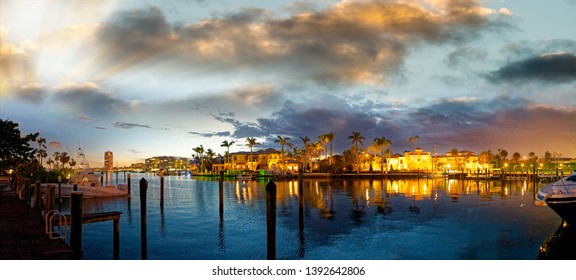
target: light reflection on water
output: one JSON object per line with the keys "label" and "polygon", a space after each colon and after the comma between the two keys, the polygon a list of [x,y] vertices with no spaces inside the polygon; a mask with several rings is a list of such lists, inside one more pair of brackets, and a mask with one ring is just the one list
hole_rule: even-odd
{"label": "light reflection on water", "polygon": [[[541,243],[558,228],[561,220],[550,208],[534,205],[534,187],[530,182],[514,181],[503,184],[495,181],[475,181],[432,179],[409,180],[304,180],[300,197],[298,181],[277,182],[277,217],[276,258],[281,259],[480,259],[535,259]],[[174,176],[165,178],[164,207],[160,207],[159,177],[133,174],[132,198],[92,199],[84,200],[84,212],[121,211],[120,230],[120,259],[141,259],[140,232],[140,209],[138,179],[143,176],[148,180],[147,225],[147,258],[152,259],[234,259],[266,259],[266,225],[265,182],[224,181],[224,213],[220,217],[218,181],[200,180]],[[112,259],[112,221],[83,225],[83,247],[85,259]]]}

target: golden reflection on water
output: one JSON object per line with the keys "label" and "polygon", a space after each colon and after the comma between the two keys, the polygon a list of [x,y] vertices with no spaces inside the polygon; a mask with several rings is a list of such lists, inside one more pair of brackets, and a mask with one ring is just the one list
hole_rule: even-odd
{"label": "golden reflection on water", "polygon": [[[298,181],[281,181],[275,182],[277,189],[277,201],[281,202],[299,197],[299,188],[302,187],[302,192],[306,202],[319,209],[329,218],[334,205],[333,198],[335,191],[349,196],[355,207],[367,207],[371,205],[380,206],[385,205],[387,200],[395,196],[402,196],[410,199],[415,202],[423,200],[429,200],[438,201],[440,196],[445,196],[450,198],[452,202],[458,202],[462,195],[478,195],[481,201],[491,201],[496,197],[507,199],[514,194],[524,197],[531,195],[528,191],[529,184],[525,181],[511,181],[507,182],[478,180],[434,179],[382,180],[337,180],[319,179],[317,180],[304,180],[301,187]],[[234,191],[236,202],[240,204],[251,204],[255,200],[265,197],[265,190],[266,182],[260,181],[253,181],[241,182],[235,182]],[[522,199],[524,204],[526,199]]]}

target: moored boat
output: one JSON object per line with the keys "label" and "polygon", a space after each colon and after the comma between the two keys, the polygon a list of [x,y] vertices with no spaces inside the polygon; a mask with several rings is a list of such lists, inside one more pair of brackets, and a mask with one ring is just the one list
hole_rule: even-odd
{"label": "moored boat", "polygon": [[237,180],[240,181],[250,181],[254,179],[255,179],[255,174],[252,172],[247,172],[240,174],[237,176]]}
{"label": "moored boat", "polygon": [[572,225],[576,225],[576,169],[572,174],[559,180],[541,187],[537,195],[537,199],[546,203],[546,205],[558,214],[563,220]]}
{"label": "moored boat", "polygon": [[70,194],[74,189],[75,184],[77,191],[83,192],[83,197],[86,198],[115,197],[129,195],[128,190],[128,186],[124,184],[113,185],[109,184],[101,185],[101,174],[95,174],[92,169],[89,168],[75,173],[74,179],[69,182],[61,183],[59,188],[58,183],[48,183],[42,184],[42,191],[45,192],[46,187],[50,185],[54,186],[55,194],[59,195],[61,189],[62,196],[70,196]]}

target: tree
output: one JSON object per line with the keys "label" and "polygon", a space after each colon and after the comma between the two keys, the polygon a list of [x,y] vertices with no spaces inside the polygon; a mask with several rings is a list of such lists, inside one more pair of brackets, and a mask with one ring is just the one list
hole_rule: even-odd
{"label": "tree", "polygon": [[196,152],[197,158],[200,159],[201,163],[200,173],[201,172],[203,172],[204,168],[204,164],[203,155],[205,150],[204,149],[203,145],[201,145],[193,149],[193,151]]}
{"label": "tree", "polygon": [[[319,135],[318,138],[319,141],[323,147],[328,143],[328,139],[326,134],[321,134],[323,135]],[[324,151],[325,157],[327,157],[327,151],[328,151],[327,147],[323,149]]]}
{"label": "tree", "polygon": [[67,164],[70,160],[71,159],[67,152],[63,152],[60,157],[60,161],[62,164],[62,168],[65,168],[65,164]]}
{"label": "tree", "polygon": [[[261,144],[259,143],[258,143],[256,138],[252,137],[246,137],[247,145],[250,149],[250,158],[248,162],[249,164],[253,159],[252,160],[253,155],[253,147]],[[253,167],[249,166],[249,169],[252,170],[252,168]]]}
{"label": "tree", "polygon": [[415,152],[416,149],[416,147],[417,141],[421,138],[417,135],[414,135],[416,136],[409,137],[408,141],[413,144],[413,148]]}
{"label": "tree", "polygon": [[391,140],[387,139],[385,136],[381,136],[383,137],[373,139],[373,143],[376,144],[374,145],[380,149],[381,159],[381,165],[382,173],[384,173],[384,153],[387,148],[392,144]]}
{"label": "tree", "polygon": [[282,171],[286,170],[285,169],[284,152],[284,146],[293,147],[293,144],[288,142],[291,140],[289,137],[283,137],[279,135],[277,135],[277,139],[273,142],[280,143],[281,147],[281,155],[282,167]]}
{"label": "tree", "polygon": [[365,140],[365,137],[360,134],[362,133],[358,132],[352,132],[352,135],[351,135],[347,138],[352,140],[352,144],[355,148],[356,159],[357,163],[357,173],[359,173],[359,166],[360,168],[359,161],[359,155],[358,157],[359,149],[358,145],[359,143],[362,147],[364,145],[362,141],[363,140]]}
{"label": "tree", "polygon": [[503,149],[498,149],[498,153],[501,159],[501,160],[506,161],[507,159],[508,154],[507,150]]}
{"label": "tree", "polygon": [[534,152],[529,152],[528,156],[529,157],[528,160],[530,163],[536,163],[538,160],[538,158]]}
{"label": "tree", "polygon": [[336,134],[334,132],[330,132],[326,134],[326,137],[329,143],[330,147],[330,159],[329,164],[332,165],[333,163],[332,156],[333,158],[333,141],[335,137]]}
{"label": "tree", "polygon": [[[38,144],[38,149],[37,153],[40,160],[40,164],[42,167],[43,162],[43,158],[47,157],[46,147],[47,149],[46,143],[46,139],[44,138],[38,137],[37,136],[36,141]],[[39,135],[38,133],[37,135]]]}
{"label": "tree", "polygon": [[232,141],[228,142],[227,140],[224,140],[221,145],[221,147],[226,147],[227,149],[228,163],[231,163],[230,158],[230,154],[229,150],[230,146],[232,146],[235,142],[236,141]]}
{"label": "tree", "polygon": [[212,170],[212,165],[214,161],[214,156],[215,158],[216,154],[213,150],[209,148],[209,149],[206,150],[206,156],[208,160],[209,165],[208,169],[211,170]]}
{"label": "tree", "polygon": [[512,156],[512,160],[511,158],[512,161],[518,163],[521,158],[521,157],[520,153],[516,152],[514,152]]}
{"label": "tree", "polygon": [[29,134],[23,137],[22,137],[17,123],[7,120],[5,121],[0,119],[0,173],[4,172],[11,169],[17,169],[24,163],[28,162],[33,158],[35,151],[30,145],[29,142],[36,140],[34,134]]}
{"label": "tree", "polygon": [[303,136],[305,137],[300,137],[303,143],[302,154],[302,159],[303,165],[305,165],[307,161],[307,157],[308,143],[310,140],[311,139],[307,136]]}
{"label": "tree", "polygon": [[61,157],[61,153],[59,152],[54,152],[53,157],[54,155],[54,160],[56,164],[56,170],[59,170],[59,164],[58,164],[60,161]]}

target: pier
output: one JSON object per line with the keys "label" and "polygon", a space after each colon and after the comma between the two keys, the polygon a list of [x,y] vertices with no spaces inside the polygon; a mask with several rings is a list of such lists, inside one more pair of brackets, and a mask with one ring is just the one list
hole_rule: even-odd
{"label": "pier", "polygon": [[23,201],[18,199],[15,192],[9,187],[3,187],[0,191],[0,259],[7,260],[68,260],[72,259],[72,251],[68,245],[61,239],[52,239],[46,234],[41,215]]}

